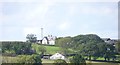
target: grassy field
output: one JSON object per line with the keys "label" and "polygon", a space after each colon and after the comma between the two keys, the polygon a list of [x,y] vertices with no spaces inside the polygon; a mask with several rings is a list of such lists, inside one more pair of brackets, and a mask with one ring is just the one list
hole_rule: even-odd
{"label": "grassy field", "polygon": [[42,63],[54,63],[54,61],[52,60],[46,59],[42,59]]}
{"label": "grassy field", "polygon": [[[36,49],[34,50],[39,50],[37,49],[39,46],[43,46],[47,49],[46,50],[45,54],[54,54],[58,52],[61,52],[61,48],[56,46],[43,45],[33,44],[32,43],[32,48]],[[73,51],[72,49],[68,49],[71,54]],[[38,51],[35,52],[40,53]]]}
{"label": "grassy field", "polygon": [[17,63],[18,58],[16,57],[14,57],[2,56],[2,63]]}
{"label": "grassy field", "polygon": [[61,49],[59,47],[53,46],[39,45],[37,44],[32,44],[32,48],[35,49],[37,53],[39,53],[39,51],[37,51],[38,49],[37,48],[41,46],[44,46],[46,48],[46,52],[44,53],[49,54],[54,54],[60,51]]}
{"label": "grassy field", "polygon": [[86,61],[87,65],[120,65],[120,63],[116,63],[104,62],[98,62],[90,61]]}
{"label": "grassy field", "polygon": [[59,47],[51,46],[45,46],[46,50],[47,50],[46,53],[50,54],[54,54],[60,51],[61,49]]}

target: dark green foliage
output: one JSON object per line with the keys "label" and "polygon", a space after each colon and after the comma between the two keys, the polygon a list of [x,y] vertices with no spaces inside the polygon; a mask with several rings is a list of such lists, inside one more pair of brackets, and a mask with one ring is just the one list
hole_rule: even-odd
{"label": "dark green foliage", "polygon": [[85,44],[93,43],[97,44],[98,43],[103,43],[104,41],[98,36],[94,34],[89,34],[87,35],[80,35],[73,37],[65,37],[57,38],[56,41],[56,45],[63,48],[72,48],[76,50],[79,50],[80,47],[78,46],[84,45],[85,47]]}
{"label": "dark green foliage", "polygon": [[70,44],[71,46],[72,38],[70,37],[65,37],[63,38],[57,38],[56,41],[56,45],[62,48],[67,48],[71,47]]}
{"label": "dark green foliage", "polygon": [[90,34],[86,35],[80,35],[73,37],[73,43],[76,45],[72,47],[75,49],[77,49],[78,46],[78,50],[79,49],[78,45],[79,47],[79,44],[85,45],[83,44],[95,43],[99,43],[104,42],[100,37],[94,34]]}
{"label": "dark green foliage", "polygon": [[[75,50],[75,52],[79,53],[85,56],[87,56],[87,59],[91,60],[91,56],[92,58],[93,56],[95,61],[98,57],[105,57],[106,53],[107,55],[110,54],[109,57],[110,58],[114,58],[115,57],[115,53],[114,50],[115,52],[115,47],[113,45],[105,43],[100,37],[94,34],[88,34],[86,35],[80,35],[73,37],[65,37],[56,39],[56,44],[63,49],[73,48],[71,49]],[[110,51],[107,51],[107,48],[110,48]]]}
{"label": "dark green foliage", "polygon": [[33,43],[37,42],[37,38],[35,34],[29,34],[26,36],[27,42],[29,42]]}
{"label": "dark green foliage", "polygon": [[116,56],[115,47],[114,46],[110,44],[106,44],[106,50],[104,54],[104,56],[105,60],[109,61],[111,57],[113,60],[116,58],[115,54]]}
{"label": "dark green foliage", "polygon": [[79,54],[78,54],[74,56],[70,59],[70,63],[74,65],[86,65],[86,62],[84,58]]}
{"label": "dark green foliage", "polygon": [[54,65],[67,65],[67,62],[66,61],[61,59],[56,59],[58,60],[54,60]]}
{"label": "dark green foliage", "polygon": [[39,53],[40,52],[41,52],[41,56],[42,54],[43,56],[46,51],[46,48],[45,47],[41,45],[42,46],[40,46],[37,48]]}
{"label": "dark green foliage", "polygon": [[69,48],[71,48],[72,40],[72,38],[70,37],[65,37],[63,38],[57,38],[56,41],[56,46],[59,46],[60,47],[63,54],[65,54],[69,53],[68,47]]}
{"label": "dark green foliage", "polygon": [[23,42],[2,42],[2,53],[9,53],[22,54],[31,54],[31,43]]}
{"label": "dark green foliage", "polygon": [[117,52],[120,54],[120,40],[115,44]]}

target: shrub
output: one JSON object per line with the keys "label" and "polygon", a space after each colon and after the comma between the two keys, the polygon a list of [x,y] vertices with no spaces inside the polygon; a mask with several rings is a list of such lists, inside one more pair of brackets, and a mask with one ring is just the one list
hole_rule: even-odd
{"label": "shrub", "polygon": [[54,65],[67,65],[67,62],[66,61],[61,59],[56,59],[58,60],[54,60]]}
{"label": "shrub", "polygon": [[70,63],[74,65],[86,65],[85,59],[80,55],[78,54],[74,56],[70,59]]}

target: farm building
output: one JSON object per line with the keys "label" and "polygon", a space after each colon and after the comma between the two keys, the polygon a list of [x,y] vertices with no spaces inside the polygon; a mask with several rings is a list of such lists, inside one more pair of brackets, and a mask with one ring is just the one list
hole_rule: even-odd
{"label": "farm building", "polygon": [[38,43],[49,45],[55,45],[55,41],[56,37],[51,35],[47,35],[49,36],[45,36],[42,40],[38,40]]}
{"label": "farm building", "polygon": [[59,53],[55,53],[54,55],[50,56],[50,58],[51,60],[62,59],[64,60],[65,59],[65,55],[64,57],[63,55]]}

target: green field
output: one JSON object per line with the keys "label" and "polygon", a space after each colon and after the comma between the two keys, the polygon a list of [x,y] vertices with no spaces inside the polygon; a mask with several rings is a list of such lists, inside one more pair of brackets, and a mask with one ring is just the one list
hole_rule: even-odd
{"label": "green field", "polygon": [[54,54],[60,51],[61,49],[59,47],[53,46],[41,45],[36,44],[32,44],[32,49],[33,47],[34,51],[35,49],[38,54],[40,52],[36,50],[39,50],[37,48],[41,46],[43,46],[47,49],[46,50],[45,54]]}
{"label": "green field", "polygon": [[86,61],[87,65],[120,65],[120,63],[115,63],[103,62],[98,62],[90,61]]}
{"label": "green field", "polygon": [[[46,50],[45,54],[54,54],[58,52],[61,52],[61,48],[56,46],[44,45],[32,44],[32,48],[34,48],[38,54],[40,52],[36,50],[39,50],[37,48],[41,46],[43,46],[47,49]],[[72,49],[68,49],[70,53],[71,52],[72,54],[73,50]]]}
{"label": "green field", "polygon": [[2,63],[17,63],[17,59],[19,58],[15,57],[2,56],[1,59],[2,57]]}
{"label": "green field", "polygon": [[51,46],[45,46],[46,50],[47,50],[46,53],[50,54],[54,54],[60,51],[61,49],[59,47]]}

